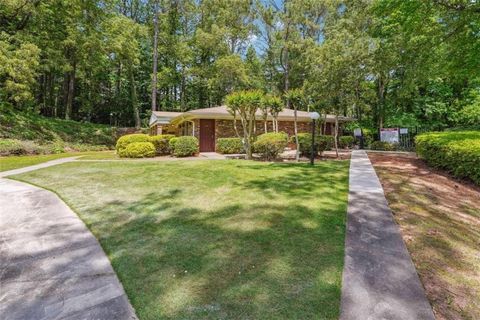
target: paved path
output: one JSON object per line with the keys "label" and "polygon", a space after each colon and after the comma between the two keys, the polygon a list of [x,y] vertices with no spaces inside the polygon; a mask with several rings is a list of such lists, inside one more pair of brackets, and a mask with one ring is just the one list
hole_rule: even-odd
{"label": "paved path", "polygon": [[400,319],[410,320],[419,319],[426,320],[435,319],[432,310],[425,296],[424,290],[420,282],[414,266],[409,255],[385,198],[382,187],[368,158],[367,154],[363,151],[353,151],[351,160],[350,173],[350,183],[345,254],[345,264],[343,274],[341,310],[341,320],[353,320]]}
{"label": "paved path", "polygon": [[[27,184],[6,179],[0,179],[0,315],[2,320],[13,319],[136,319],[135,314],[105,254],[97,241],[76,214],[53,193]],[[30,167],[13,171],[14,172],[34,170]],[[69,161],[62,159],[56,163]]]}
{"label": "paved path", "polygon": [[49,161],[35,165],[34,165],[12,170],[0,172],[0,178],[5,177],[11,175],[19,174],[44,168],[64,163],[68,162],[72,162],[79,157],[66,157],[68,158],[63,158]]}

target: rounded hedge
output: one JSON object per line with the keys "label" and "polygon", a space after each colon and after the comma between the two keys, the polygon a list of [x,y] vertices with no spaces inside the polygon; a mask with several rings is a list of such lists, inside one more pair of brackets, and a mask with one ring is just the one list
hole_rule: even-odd
{"label": "rounded hedge", "polygon": [[[315,140],[314,151],[316,155],[320,152],[331,149],[333,145],[334,138],[332,136],[322,135],[316,135]],[[300,153],[304,156],[309,157],[311,152],[311,143],[312,143],[311,139],[312,137],[311,133],[298,133],[299,147]],[[291,142],[295,144],[295,136],[291,136]]]}
{"label": "rounded hedge", "polygon": [[129,134],[127,135],[121,136],[117,141],[116,145],[116,149],[117,153],[119,153],[124,149],[131,143],[138,142],[150,142],[150,136],[146,134]]}
{"label": "rounded hedge", "polygon": [[269,161],[277,159],[279,155],[283,152],[288,142],[288,135],[283,132],[276,133],[272,132],[273,133],[266,133],[259,135],[253,145],[253,148],[255,152],[260,154],[265,160]]}
{"label": "rounded hedge", "polygon": [[175,137],[169,140],[169,144],[171,152],[174,156],[179,157],[185,157],[194,155],[199,152],[199,143],[197,138],[193,136],[182,136],[180,137]]}
{"label": "rounded hedge", "polygon": [[467,178],[480,185],[480,131],[454,131],[450,132],[437,132],[418,135],[415,140],[417,154],[427,162],[431,166],[438,168],[445,169],[457,177],[462,178]]}
{"label": "rounded hedge", "polygon": [[396,149],[396,145],[388,142],[380,141],[374,141],[369,145],[369,149],[373,150],[390,151],[395,151]]}
{"label": "rounded hedge", "polygon": [[339,147],[342,148],[347,148],[351,149],[353,147],[355,140],[353,136],[342,136],[340,137],[339,138]]}
{"label": "rounded hedge", "polygon": [[173,137],[174,139],[175,135],[167,134],[163,135],[159,135],[151,136],[149,137],[149,141],[154,145],[156,150],[156,154],[161,155],[171,154],[170,153],[170,147],[169,142]]}
{"label": "rounded hedge", "polygon": [[243,153],[245,152],[243,143],[241,138],[218,138],[217,141],[216,147],[216,151],[223,154],[236,154]]}
{"label": "rounded hedge", "polygon": [[150,142],[133,142],[129,144],[124,148],[120,149],[118,153],[120,157],[131,158],[137,158],[154,157],[155,155],[155,146]]}

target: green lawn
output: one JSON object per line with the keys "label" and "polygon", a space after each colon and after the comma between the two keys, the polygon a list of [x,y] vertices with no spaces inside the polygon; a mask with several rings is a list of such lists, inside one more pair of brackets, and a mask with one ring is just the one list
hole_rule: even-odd
{"label": "green lawn", "polygon": [[3,171],[11,170],[38,164],[49,161],[62,158],[69,157],[82,156],[82,159],[121,159],[116,156],[115,151],[98,151],[94,152],[75,152],[55,154],[41,155],[12,156],[0,157],[0,172]]}
{"label": "green lawn", "polygon": [[69,163],[16,176],[20,180],[29,182],[55,191],[79,214],[99,240],[110,259],[140,319],[337,319],[339,315],[344,249],[344,241],[348,186],[348,161],[323,161],[311,168],[308,164],[275,164],[235,160],[220,161],[128,162],[91,162]]}

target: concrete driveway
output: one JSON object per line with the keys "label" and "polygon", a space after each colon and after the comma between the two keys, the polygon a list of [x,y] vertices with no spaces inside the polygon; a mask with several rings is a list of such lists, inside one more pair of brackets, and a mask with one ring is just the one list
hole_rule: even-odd
{"label": "concrete driveway", "polygon": [[13,319],[136,319],[135,313],[108,259],[96,239],[72,210],[52,192],[19,182],[0,178],[0,313],[2,320]]}

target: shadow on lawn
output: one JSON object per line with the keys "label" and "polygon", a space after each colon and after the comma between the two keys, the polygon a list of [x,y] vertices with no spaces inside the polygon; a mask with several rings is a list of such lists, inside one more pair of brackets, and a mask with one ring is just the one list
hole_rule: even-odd
{"label": "shadow on lawn", "polygon": [[309,206],[294,202],[276,204],[274,194],[297,196],[300,189],[307,193],[302,199],[312,196],[315,185],[329,183],[317,177],[306,179],[310,171],[302,168],[299,172],[293,172],[269,182],[262,177],[238,186],[269,193],[270,203],[253,205],[240,201],[208,210],[200,209],[189,203],[180,190],[168,190],[164,192],[150,194],[133,203],[113,202],[92,210],[106,213],[92,225],[95,233],[103,235],[100,240],[124,286],[126,291],[140,318],[145,319],[220,319],[306,319],[310,318],[333,319],[338,318],[343,261],[346,200],[345,193],[335,193],[316,206]]}

